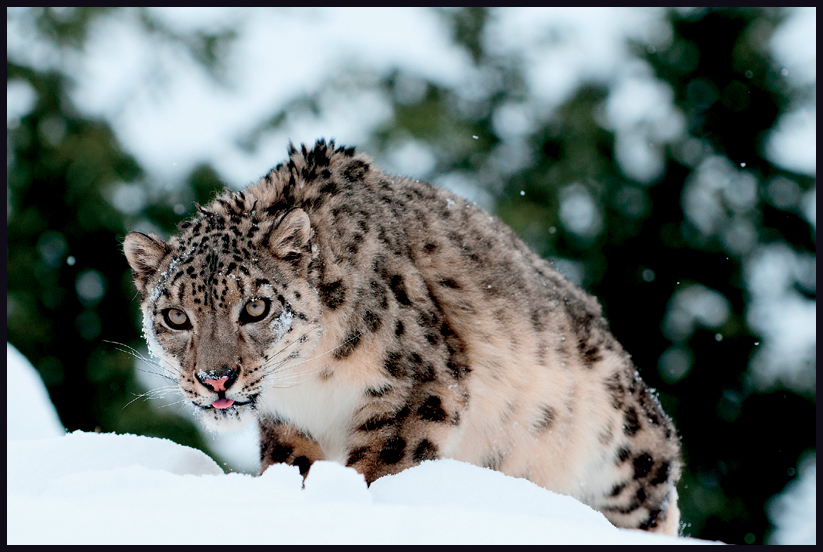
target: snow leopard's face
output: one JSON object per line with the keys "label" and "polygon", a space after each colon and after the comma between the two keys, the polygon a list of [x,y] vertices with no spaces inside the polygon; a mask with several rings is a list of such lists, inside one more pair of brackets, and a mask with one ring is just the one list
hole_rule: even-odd
{"label": "snow leopard's face", "polygon": [[212,214],[188,223],[183,234],[167,243],[156,237],[133,232],[127,235],[124,246],[138,289],[142,293],[143,329],[152,355],[160,359],[163,370],[176,379],[183,394],[195,407],[201,419],[216,430],[252,420],[262,391],[271,386],[286,385],[300,373],[297,368],[315,346],[322,331],[319,298],[305,278],[311,258],[309,219],[302,210],[295,210],[273,220],[258,220],[253,216],[237,220]]}

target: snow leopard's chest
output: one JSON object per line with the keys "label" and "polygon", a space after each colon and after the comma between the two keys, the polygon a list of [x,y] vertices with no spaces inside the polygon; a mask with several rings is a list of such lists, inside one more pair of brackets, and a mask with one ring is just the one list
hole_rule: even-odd
{"label": "snow leopard's chest", "polygon": [[327,459],[345,464],[345,460],[350,448],[349,436],[352,429],[351,422],[354,414],[362,405],[362,389],[353,385],[327,382],[315,377],[310,377],[300,381],[296,375],[294,386],[285,381],[283,386],[272,386],[262,394],[261,407],[265,414],[289,422],[312,436],[322,448]]}

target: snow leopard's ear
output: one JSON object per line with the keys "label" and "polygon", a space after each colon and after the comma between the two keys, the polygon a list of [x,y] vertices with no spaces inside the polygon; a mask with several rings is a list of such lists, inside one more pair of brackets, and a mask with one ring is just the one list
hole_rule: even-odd
{"label": "snow leopard's ear", "polygon": [[273,223],[270,229],[263,234],[261,245],[268,248],[275,256],[296,262],[308,253],[308,244],[312,231],[309,217],[303,209],[296,208],[285,214],[279,222]]}
{"label": "snow leopard's ear", "polygon": [[163,260],[170,251],[169,246],[159,237],[154,234],[147,235],[139,232],[131,232],[126,235],[124,243],[124,252],[131,268],[136,288],[142,296],[146,296],[146,287],[150,278],[155,274]]}

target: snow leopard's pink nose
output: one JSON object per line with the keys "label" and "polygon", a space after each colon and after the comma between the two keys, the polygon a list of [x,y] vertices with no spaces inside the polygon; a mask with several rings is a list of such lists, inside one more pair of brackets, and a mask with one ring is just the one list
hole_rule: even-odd
{"label": "snow leopard's pink nose", "polygon": [[216,375],[197,374],[197,379],[205,386],[218,393],[225,392],[237,379],[237,370],[220,370],[224,375],[220,377],[216,377]]}
{"label": "snow leopard's pink nose", "polygon": [[213,391],[218,392],[222,391],[226,391],[226,383],[229,379],[228,375],[218,379],[203,379],[202,381],[206,386],[211,387]]}

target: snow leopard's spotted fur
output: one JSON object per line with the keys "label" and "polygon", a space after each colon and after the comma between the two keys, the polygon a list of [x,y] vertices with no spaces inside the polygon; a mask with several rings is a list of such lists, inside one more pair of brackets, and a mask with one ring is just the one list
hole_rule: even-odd
{"label": "snow leopard's spotted fur", "polygon": [[[290,149],[289,160],[240,193],[226,192],[179,226],[182,232],[166,242],[153,235],[129,233],[124,248],[140,293],[150,350],[177,373],[180,388],[208,424],[221,428],[252,419],[258,422],[261,439],[261,472],[277,461],[296,465],[304,475],[317,459],[334,460],[360,471],[368,482],[430,459],[448,457],[491,468],[577,498],[603,512],[615,525],[677,534],[679,518],[675,485],[681,472],[680,446],[674,427],[620,345],[612,337],[596,300],[568,282],[533,252],[506,225],[474,205],[426,183],[384,174],[365,156],[320,140],[313,148]],[[262,319],[250,319],[265,307]]]}

